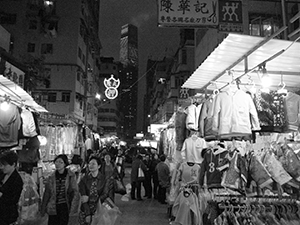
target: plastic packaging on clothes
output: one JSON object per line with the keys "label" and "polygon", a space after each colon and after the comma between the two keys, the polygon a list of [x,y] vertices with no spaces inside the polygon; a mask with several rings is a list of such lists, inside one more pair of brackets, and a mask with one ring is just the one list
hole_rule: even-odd
{"label": "plastic packaging on clothes", "polygon": [[263,157],[262,156],[262,161],[268,171],[271,175],[274,180],[281,185],[287,183],[292,180],[292,178],[285,170],[282,165],[276,158],[274,154],[275,153],[268,152],[267,151]]}

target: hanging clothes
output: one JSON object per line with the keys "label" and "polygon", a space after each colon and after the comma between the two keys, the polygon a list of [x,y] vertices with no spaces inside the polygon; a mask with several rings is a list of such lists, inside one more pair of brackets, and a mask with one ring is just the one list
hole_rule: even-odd
{"label": "hanging clothes", "polygon": [[193,104],[189,105],[186,110],[187,115],[186,120],[186,127],[188,130],[197,131],[199,130],[198,123],[201,109],[202,105],[202,104],[197,105]]}
{"label": "hanging clothes", "polygon": [[248,188],[250,185],[252,180],[254,180],[259,188],[264,188],[273,183],[273,181],[271,177],[271,175],[266,169],[261,161],[258,156],[255,155],[254,152],[251,152],[249,156],[248,165],[249,165],[248,170]]}
{"label": "hanging clothes", "polygon": [[172,213],[175,218],[174,222],[175,222],[181,225],[195,225],[202,224],[202,220],[199,209],[199,203],[197,195],[191,190],[189,189],[183,189],[179,194],[175,201],[173,206],[172,209]]}
{"label": "hanging clothes", "polygon": [[280,149],[282,151],[282,155],[283,156],[279,157],[279,161],[281,162],[283,167],[295,180],[299,182],[300,180],[300,161],[299,159],[293,150],[286,144],[285,144],[281,146]]}
{"label": "hanging clothes", "polygon": [[222,172],[216,169],[221,165],[221,164],[228,152],[226,148],[218,147],[214,149],[209,149],[204,155],[204,159],[201,165],[200,173],[199,178],[199,186],[203,186],[204,182],[204,178],[206,175],[207,188],[224,188],[221,186]]}
{"label": "hanging clothes", "polygon": [[202,138],[198,137],[198,136],[194,134],[186,139],[185,140],[181,150],[181,153],[183,161],[187,162],[202,163],[203,159],[201,155],[203,149],[206,148],[207,148],[206,141]]}
{"label": "hanging clothes", "polygon": [[264,132],[281,132],[284,130],[285,122],[284,97],[284,95],[278,94],[277,91],[270,91],[270,93],[266,93],[261,91],[262,90],[258,90],[256,94],[255,93],[254,101],[259,119],[259,122],[261,127],[261,131]]}
{"label": "hanging clothes", "polygon": [[252,99],[251,99],[250,95],[239,89],[231,91],[229,90],[219,93],[216,97],[214,108],[212,129],[217,132],[221,137],[244,136],[251,134],[252,130],[260,130],[260,127],[257,112]]}
{"label": "hanging clothes", "polygon": [[18,134],[21,124],[21,119],[18,107],[17,106],[13,104],[9,104],[9,108],[5,111],[1,109],[0,110],[0,147],[10,147],[17,146],[18,144]]}
{"label": "hanging clothes", "polygon": [[184,111],[184,110],[180,108],[180,110],[179,108],[175,114],[175,123],[174,121],[175,127],[175,133],[176,149],[177,151],[181,151],[182,146],[184,141],[186,137],[186,119],[187,115]]}
{"label": "hanging clothes", "polygon": [[216,99],[215,97],[211,97],[204,102],[201,109],[198,123],[199,129],[199,136],[204,138],[205,140],[209,140],[216,139],[217,133],[218,132],[213,131],[212,127],[213,121],[213,115],[215,100]]}
{"label": "hanging clothes", "polygon": [[271,175],[274,180],[280,185],[286,184],[287,183],[292,180],[292,178],[285,170],[282,165],[276,158],[273,152],[267,151],[266,151],[264,155],[262,157],[262,161],[264,165],[268,171]]}
{"label": "hanging clothes", "polygon": [[33,137],[37,135],[38,135],[34,118],[32,112],[27,109],[23,108],[22,107],[21,112],[22,125],[21,128],[23,129],[20,129],[22,134],[23,135],[19,135],[19,138],[29,137]]}
{"label": "hanging clothes", "polygon": [[[228,166],[226,170],[224,171],[222,179],[221,184],[224,188],[229,188],[235,191],[239,191],[240,193],[245,194],[245,188],[247,181],[247,177],[246,164],[245,160],[237,150],[233,150],[235,151],[229,152],[226,156],[227,161],[228,159]],[[222,165],[223,169],[224,168],[226,166]]]}
{"label": "hanging clothes", "polygon": [[189,162],[184,162],[180,165],[179,170],[179,181],[181,181],[182,185],[197,183],[199,182],[200,167],[201,166],[195,163]]}
{"label": "hanging clothes", "polygon": [[284,105],[286,120],[286,124],[285,131],[298,131],[300,126],[300,117],[299,119],[300,111],[300,96],[294,93],[290,92],[288,92],[286,97],[284,99]]}

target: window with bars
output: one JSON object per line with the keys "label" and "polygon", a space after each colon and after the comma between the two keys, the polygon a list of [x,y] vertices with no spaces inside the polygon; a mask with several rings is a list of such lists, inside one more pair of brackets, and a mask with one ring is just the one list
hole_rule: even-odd
{"label": "window with bars", "polygon": [[62,102],[70,102],[70,93],[68,92],[62,92]]}
{"label": "window with bars", "polygon": [[41,54],[53,54],[53,44],[45,43],[43,43],[41,47]]}
{"label": "window with bars", "polygon": [[27,52],[30,53],[34,53],[35,51],[35,43],[28,43],[27,48]]}
{"label": "window with bars", "polygon": [[57,96],[58,95],[54,92],[50,92],[52,93],[48,93],[48,102],[56,102]]}

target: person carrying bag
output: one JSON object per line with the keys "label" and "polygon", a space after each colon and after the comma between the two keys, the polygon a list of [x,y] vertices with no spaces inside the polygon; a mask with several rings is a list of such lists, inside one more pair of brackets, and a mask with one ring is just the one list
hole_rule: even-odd
{"label": "person carrying bag", "polygon": [[133,200],[137,199],[138,201],[142,201],[141,194],[141,184],[142,182],[145,178],[144,173],[147,169],[146,165],[143,163],[141,155],[137,155],[132,164],[131,179],[131,187],[132,185],[131,192],[131,199]]}

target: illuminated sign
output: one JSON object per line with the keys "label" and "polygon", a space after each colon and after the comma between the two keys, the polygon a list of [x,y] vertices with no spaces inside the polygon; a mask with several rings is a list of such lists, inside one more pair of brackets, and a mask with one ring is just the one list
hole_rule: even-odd
{"label": "illuminated sign", "polygon": [[105,78],[103,83],[106,88],[105,92],[105,96],[109,99],[114,99],[118,96],[118,92],[117,88],[118,88],[120,84],[120,80],[119,79],[115,79],[113,73],[109,79],[107,79]]}

